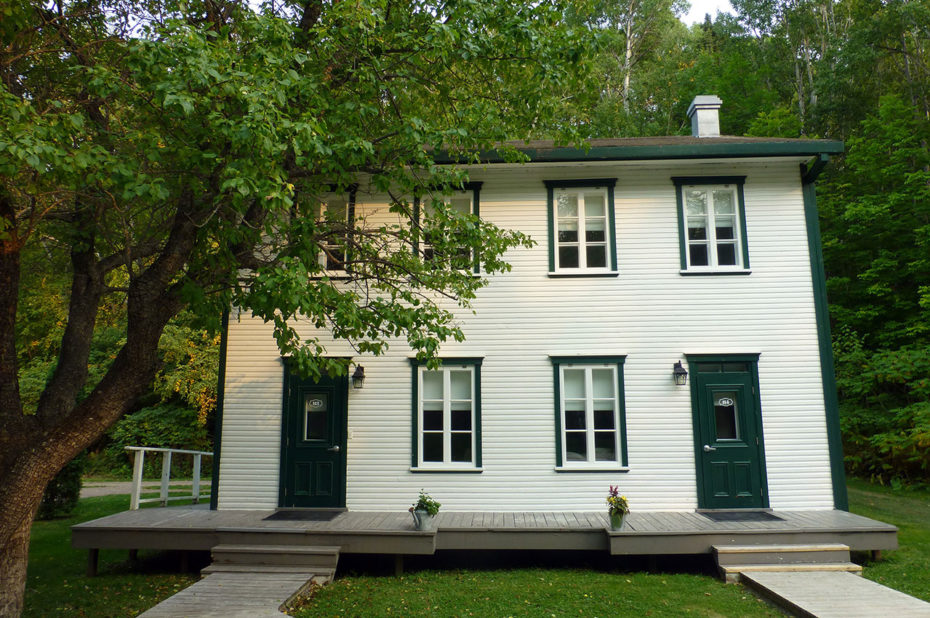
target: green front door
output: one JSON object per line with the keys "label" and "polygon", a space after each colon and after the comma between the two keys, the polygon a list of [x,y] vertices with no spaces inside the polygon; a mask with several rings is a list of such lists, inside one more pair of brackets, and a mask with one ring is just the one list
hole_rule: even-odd
{"label": "green front door", "polygon": [[318,382],[298,378],[285,369],[285,385],[282,435],[281,478],[279,504],[283,507],[328,508],[345,506],[346,433],[348,381],[346,377],[329,378],[325,376]]}
{"label": "green front door", "polygon": [[768,505],[765,474],[761,416],[758,401],[757,365],[755,356],[706,357],[688,355],[688,362],[691,373],[695,445],[696,449],[699,507],[709,509],[750,508],[762,508]]}

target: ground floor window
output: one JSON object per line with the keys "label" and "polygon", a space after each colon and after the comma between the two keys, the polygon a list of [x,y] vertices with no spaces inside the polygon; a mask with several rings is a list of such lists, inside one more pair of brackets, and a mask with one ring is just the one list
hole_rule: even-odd
{"label": "ground floor window", "polygon": [[551,357],[554,369],[554,386],[556,402],[556,453],[557,467],[564,469],[613,469],[627,466],[623,380],[623,356],[610,357]]}
{"label": "ground floor window", "polygon": [[412,464],[415,469],[464,470],[481,468],[480,437],[480,359],[446,359],[438,369],[431,369],[413,361],[413,451]]}

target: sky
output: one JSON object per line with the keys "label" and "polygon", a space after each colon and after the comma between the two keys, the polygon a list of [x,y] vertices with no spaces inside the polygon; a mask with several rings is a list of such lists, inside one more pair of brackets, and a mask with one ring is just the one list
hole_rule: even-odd
{"label": "sky", "polygon": [[728,0],[690,0],[691,8],[687,14],[682,16],[681,19],[685,24],[689,25],[700,22],[703,22],[705,14],[709,13],[714,18],[718,10],[724,12],[732,12],[732,8]]}

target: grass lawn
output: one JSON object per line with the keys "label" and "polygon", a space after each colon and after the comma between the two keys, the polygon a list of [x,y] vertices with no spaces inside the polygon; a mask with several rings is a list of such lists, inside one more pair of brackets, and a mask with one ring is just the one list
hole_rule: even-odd
{"label": "grass lawn", "polygon": [[899,549],[891,552],[885,552],[881,560],[875,562],[867,561],[863,555],[864,576],[877,582],[930,602],[930,490],[895,490],[856,479],[850,479],[848,486],[851,511],[858,514],[896,525],[899,529]]}
{"label": "grass lawn", "polygon": [[[680,572],[650,573],[618,563],[601,562],[588,568],[571,568],[522,564],[517,568],[502,568],[500,564],[463,566],[431,569],[428,561],[410,561],[412,570],[400,578],[378,574],[390,570],[390,563],[383,563],[375,573],[356,560],[356,570],[318,591],[299,614],[306,618],[322,616],[571,616],[641,615],[646,616],[783,616],[740,586],[726,585],[713,577],[698,573],[694,563],[684,565]],[[70,525],[127,509],[127,495],[82,499],[72,518],[36,523],[33,528],[25,611],[25,617],[66,616],[134,616],[197,580],[196,575],[181,575],[173,555],[142,552],[139,564],[132,566],[125,551],[100,551],[100,574],[94,578],[84,577],[87,552],[70,548]],[[930,491],[895,491],[854,479],[849,484],[851,511],[898,525],[901,549],[887,553],[880,562],[866,562],[865,576],[930,602]],[[668,560],[661,565],[664,571],[676,570]],[[341,564],[351,567],[350,555]]]}
{"label": "grass lawn", "polygon": [[92,578],[85,577],[87,550],[73,549],[70,545],[70,525],[128,509],[129,497],[124,495],[82,499],[72,517],[65,519],[36,522],[32,528],[24,617],[75,616],[114,617],[134,616],[196,581],[196,575],[179,574],[176,562],[171,555],[140,552],[140,562],[134,567],[129,563],[127,551],[101,550],[99,561],[99,576]]}

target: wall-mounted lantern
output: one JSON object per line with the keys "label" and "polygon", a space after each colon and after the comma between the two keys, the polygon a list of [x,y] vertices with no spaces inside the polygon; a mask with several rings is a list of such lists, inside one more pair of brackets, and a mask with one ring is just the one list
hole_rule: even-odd
{"label": "wall-mounted lantern", "polygon": [[364,386],[365,374],[364,369],[361,365],[357,365],[355,370],[351,377],[353,386],[356,389],[360,389]]}
{"label": "wall-mounted lantern", "polygon": [[687,382],[688,372],[682,365],[681,361],[676,361],[673,367],[673,376],[675,384],[679,386],[684,386]]}

